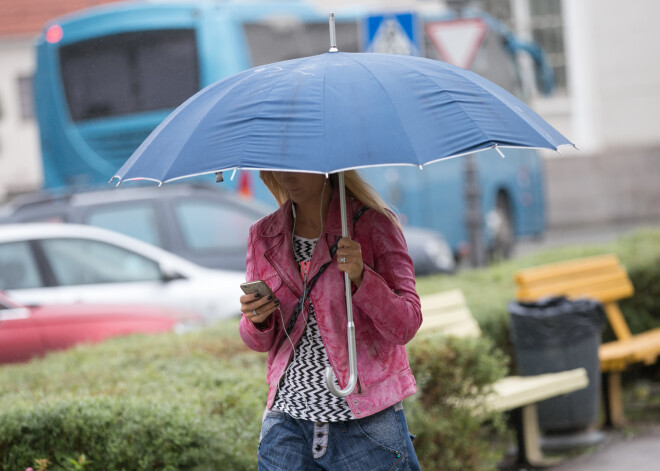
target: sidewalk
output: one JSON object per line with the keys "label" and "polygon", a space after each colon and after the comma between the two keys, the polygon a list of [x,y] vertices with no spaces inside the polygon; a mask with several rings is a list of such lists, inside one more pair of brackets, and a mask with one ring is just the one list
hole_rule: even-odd
{"label": "sidewalk", "polygon": [[660,423],[637,428],[633,432],[615,431],[607,432],[607,437],[601,444],[577,456],[567,459],[558,465],[551,468],[547,471],[657,471],[660,467]]}

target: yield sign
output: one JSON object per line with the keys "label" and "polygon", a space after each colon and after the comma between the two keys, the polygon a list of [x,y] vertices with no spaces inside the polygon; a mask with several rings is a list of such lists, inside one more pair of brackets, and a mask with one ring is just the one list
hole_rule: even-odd
{"label": "yield sign", "polygon": [[470,69],[487,30],[487,25],[483,20],[475,18],[476,19],[461,19],[457,20],[429,22],[425,26],[426,33],[432,43],[443,61],[469,70]]}

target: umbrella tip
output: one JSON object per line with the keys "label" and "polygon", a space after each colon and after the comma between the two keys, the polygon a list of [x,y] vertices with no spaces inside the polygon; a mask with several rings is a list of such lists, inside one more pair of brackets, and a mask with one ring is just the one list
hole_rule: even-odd
{"label": "umbrella tip", "polygon": [[330,43],[330,47],[329,52],[338,52],[338,49],[336,45],[335,22],[334,12],[330,12],[329,15],[329,21]]}

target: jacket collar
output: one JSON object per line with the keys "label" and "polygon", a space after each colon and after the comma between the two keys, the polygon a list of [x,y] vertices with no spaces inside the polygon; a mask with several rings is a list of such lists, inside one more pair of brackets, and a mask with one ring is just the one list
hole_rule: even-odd
{"label": "jacket collar", "polygon": [[[273,213],[273,218],[264,230],[263,235],[266,237],[272,237],[277,235],[286,234],[291,235],[293,230],[292,201],[289,200]],[[341,222],[341,215],[339,191],[333,188],[332,194],[324,227],[324,233],[327,234],[341,237],[342,233]],[[354,205],[351,198],[347,197],[347,204],[348,208],[347,215],[347,220],[349,233],[353,234],[353,213]]]}
{"label": "jacket collar", "polygon": [[[292,204],[290,199],[272,214],[272,218],[264,229],[263,236],[272,239],[270,246],[265,252],[265,257],[278,272],[287,285],[291,287],[299,297],[302,293],[302,281],[297,267],[294,261],[292,242],[293,225]],[[308,279],[312,278],[320,269],[322,265],[331,261],[330,248],[338,238],[342,236],[339,190],[333,189],[327,216],[324,226],[323,234],[317,243],[309,269]],[[354,204],[349,197],[348,202],[347,218],[349,233],[353,234],[353,222],[352,217]]]}

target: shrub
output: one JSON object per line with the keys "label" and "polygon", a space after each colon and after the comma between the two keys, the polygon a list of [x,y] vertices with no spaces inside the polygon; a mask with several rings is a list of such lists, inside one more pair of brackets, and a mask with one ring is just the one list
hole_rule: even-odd
{"label": "shrub", "polygon": [[492,384],[506,374],[506,360],[504,354],[496,350],[488,339],[459,339],[436,337],[426,337],[412,342],[409,347],[409,360],[416,377],[419,393],[404,402],[411,433],[417,434],[414,444],[422,469],[440,469],[449,471],[470,470],[476,471],[496,469],[496,464],[501,461],[504,450],[500,445],[508,438],[501,413],[476,413],[478,402],[492,390]]}
{"label": "shrub", "polygon": [[[249,470],[255,468],[258,433],[266,395],[264,355],[247,350],[238,338],[233,324],[224,324],[194,334],[178,335],[137,336],[114,339],[96,346],[82,346],[26,364],[0,367],[0,470],[13,471],[35,466],[37,459],[49,461],[48,470],[80,469],[91,470]],[[444,470],[462,469],[460,463],[470,463],[469,469],[489,469],[499,455],[492,447],[492,440],[504,431],[496,415],[474,416],[468,406],[476,397],[487,392],[490,383],[504,374],[504,360],[487,340],[448,341],[437,339],[421,339],[410,346],[410,357],[421,392],[405,402],[411,430],[419,435],[415,444],[425,469],[433,469],[436,463],[444,463]],[[83,464],[73,465],[83,457]]]}
{"label": "shrub", "polygon": [[225,444],[232,443],[231,426],[224,428],[221,420],[216,423],[201,420],[197,410],[168,403],[163,404],[136,397],[111,398],[107,397],[62,398],[34,406],[26,404],[4,411],[0,417],[0,428],[2,435],[0,450],[2,469],[10,470],[23,469],[34,463],[35,458],[46,459],[51,463],[50,469],[70,469],[70,461],[85,455],[87,464],[86,469],[110,470],[133,469],[188,470],[197,469],[212,469],[220,462],[225,463],[229,469],[238,469],[240,461]]}
{"label": "shrub", "polygon": [[83,456],[85,470],[183,470],[212,469],[245,470],[254,468],[260,419],[266,393],[264,360],[263,356],[247,350],[237,338],[234,322],[193,334],[178,336],[174,334],[119,338],[94,346],[82,346],[26,364],[0,367],[0,470],[15,471],[36,465],[35,460],[49,460],[48,470],[77,469],[72,462]]}

